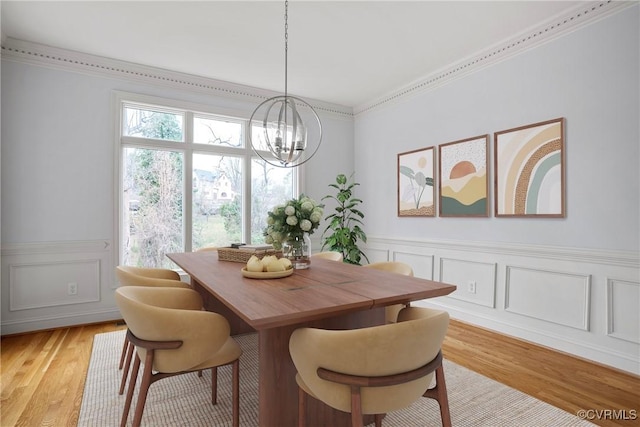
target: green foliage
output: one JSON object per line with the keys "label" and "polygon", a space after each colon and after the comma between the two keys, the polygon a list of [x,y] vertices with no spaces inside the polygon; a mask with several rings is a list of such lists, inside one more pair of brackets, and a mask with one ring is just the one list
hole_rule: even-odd
{"label": "green foliage", "polygon": [[323,215],[323,205],[319,205],[316,201],[302,194],[298,197],[287,201],[284,205],[278,205],[268,212],[267,227],[264,229],[265,243],[273,245],[275,249],[280,249],[285,241],[296,237],[302,239],[304,233],[312,234],[318,227]]}
{"label": "green foliage", "polygon": [[182,129],[180,124],[177,120],[175,115],[166,113],[153,112],[153,113],[145,116],[140,119],[140,126],[138,130],[144,137],[175,141],[182,141]]}
{"label": "green foliage", "polygon": [[366,235],[361,227],[364,215],[357,207],[363,201],[353,196],[353,189],[360,184],[352,181],[352,176],[348,178],[343,174],[338,174],[336,178],[336,182],[328,185],[338,191],[335,195],[327,195],[321,200],[330,199],[336,200],[337,204],[335,212],[325,217],[329,222],[323,233],[323,243],[322,250],[328,249],[342,253],[344,262],[352,264],[361,265],[362,256],[369,262],[368,258],[360,249],[358,245],[359,240],[366,243]]}
{"label": "green foliage", "polygon": [[241,218],[242,214],[241,209],[241,201],[239,196],[235,196],[232,202],[227,202],[221,205],[219,211],[220,216],[224,219],[224,227],[228,235],[233,241],[241,241]]}

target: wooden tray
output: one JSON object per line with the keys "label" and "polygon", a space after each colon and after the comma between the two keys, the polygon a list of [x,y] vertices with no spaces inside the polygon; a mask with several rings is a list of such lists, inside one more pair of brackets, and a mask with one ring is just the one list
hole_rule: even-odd
{"label": "wooden tray", "polygon": [[286,277],[292,275],[294,269],[292,268],[283,271],[273,272],[254,272],[248,271],[245,266],[241,271],[243,276],[247,278],[258,279],[273,279]]}

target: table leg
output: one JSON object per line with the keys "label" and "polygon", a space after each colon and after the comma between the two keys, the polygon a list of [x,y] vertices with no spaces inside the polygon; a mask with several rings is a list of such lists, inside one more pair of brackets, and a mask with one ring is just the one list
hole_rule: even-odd
{"label": "table leg", "polygon": [[255,332],[256,331],[234,312],[212,295],[210,291],[202,286],[201,284],[192,278],[192,286],[194,290],[198,291],[202,298],[205,310],[218,313],[224,316],[230,324],[231,331],[231,335],[237,335]]}
{"label": "table leg", "polygon": [[[259,343],[259,426],[264,427],[280,427],[297,426],[298,387],[295,378],[296,370],[289,353],[289,339],[294,330],[303,327],[314,327],[328,329],[351,329],[384,324],[384,309],[373,309],[303,324],[286,326],[258,331]],[[307,401],[307,426],[351,426],[350,414],[338,411],[310,397]]]}

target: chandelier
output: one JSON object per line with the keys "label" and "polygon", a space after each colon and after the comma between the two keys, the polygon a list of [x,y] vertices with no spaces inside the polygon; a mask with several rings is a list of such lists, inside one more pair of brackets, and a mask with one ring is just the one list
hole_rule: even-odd
{"label": "chandelier", "polygon": [[312,106],[300,98],[288,95],[287,79],[288,75],[288,0],[285,3],[285,14],[284,37],[285,45],[284,54],[285,58],[284,89],[284,95],[272,97],[259,104],[252,114],[249,122],[250,124],[249,138],[253,151],[266,162],[272,165],[280,167],[296,167],[308,161],[316,152],[320,145],[322,134],[322,126],[319,118]]}

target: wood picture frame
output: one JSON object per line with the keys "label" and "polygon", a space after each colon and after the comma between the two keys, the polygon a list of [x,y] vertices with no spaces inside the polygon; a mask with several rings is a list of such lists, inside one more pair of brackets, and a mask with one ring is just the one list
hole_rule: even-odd
{"label": "wood picture frame", "polygon": [[564,118],[557,118],[494,133],[494,196],[496,217],[536,217],[559,218],[565,217],[565,157]]}
{"label": "wood picture frame", "polygon": [[438,157],[439,161],[439,216],[444,217],[488,217],[490,212],[489,201],[489,158],[488,154],[489,144],[489,134],[478,136],[439,145]]}
{"label": "wood picture frame", "polygon": [[399,153],[397,157],[398,180],[397,193],[397,215],[400,217],[435,217],[435,188],[434,184],[435,172],[435,147],[429,147],[407,152]]}

